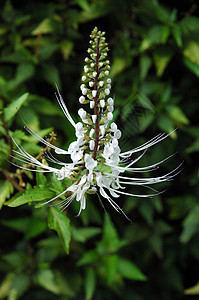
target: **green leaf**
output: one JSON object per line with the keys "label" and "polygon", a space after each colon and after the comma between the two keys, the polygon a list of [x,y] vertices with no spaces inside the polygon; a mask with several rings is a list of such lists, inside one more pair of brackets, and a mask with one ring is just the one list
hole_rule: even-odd
{"label": "green leaf", "polygon": [[193,144],[192,144],[186,149],[186,153],[188,153],[199,152],[199,139],[196,139]]}
{"label": "green leaf", "polygon": [[169,133],[173,131],[174,130],[174,126],[172,121],[170,117],[169,116],[165,114],[160,114],[162,115],[159,115],[157,123],[159,128],[165,132]]}
{"label": "green leaf", "polygon": [[114,254],[113,255],[109,255],[104,257],[104,259],[103,259],[105,264],[106,270],[106,275],[107,273],[106,279],[107,277],[107,282],[110,286],[111,285],[114,279],[115,275],[117,271],[118,263],[118,259],[119,259],[118,255]]}
{"label": "green leaf", "polygon": [[152,206],[151,207],[151,203],[147,201],[143,201],[139,208],[139,210],[140,212],[148,223],[150,226],[153,222],[154,210]]}
{"label": "green leaf", "polygon": [[158,232],[157,234],[153,233],[150,238],[149,243],[151,247],[159,258],[161,258],[163,254],[162,252],[163,250],[163,241],[161,236]]}
{"label": "green leaf", "polygon": [[36,35],[47,34],[53,32],[53,27],[51,23],[51,20],[49,18],[45,18],[32,32],[32,35]]}
{"label": "green leaf", "polygon": [[140,74],[140,79],[143,80],[145,79],[151,66],[152,66],[152,61],[150,57],[145,55],[143,56],[142,57],[141,55],[139,64]]}
{"label": "green leaf", "polygon": [[126,63],[125,59],[120,57],[116,57],[113,62],[111,70],[111,77],[114,77],[123,71],[126,65]]}
{"label": "green leaf", "polygon": [[199,223],[199,205],[196,205],[191,211],[185,219],[184,218],[183,225],[183,230],[181,235],[180,236],[180,240],[182,243],[186,243],[191,239],[194,234],[198,233]]}
{"label": "green leaf", "polygon": [[186,66],[197,76],[199,77],[199,66],[189,60],[190,59],[184,58],[183,61]]}
{"label": "green leaf", "polygon": [[29,258],[28,255],[23,252],[15,251],[16,252],[11,252],[7,254],[2,256],[3,260],[5,261],[11,266],[17,269],[18,270],[24,269],[25,266],[26,268],[26,264]]}
{"label": "green leaf", "polygon": [[91,300],[93,297],[95,291],[96,283],[96,277],[95,272],[93,268],[87,268],[86,272],[85,281],[85,297],[86,295],[85,299],[87,300]]}
{"label": "green leaf", "polygon": [[89,11],[90,10],[90,6],[88,2],[86,1],[88,0],[75,0],[75,1],[83,10],[87,11],[88,10]]}
{"label": "green leaf", "polygon": [[30,279],[27,274],[21,273],[19,274],[15,274],[15,275],[12,282],[9,293],[9,299],[12,299],[11,295],[15,294],[16,299],[20,298],[28,289],[30,285]]}
{"label": "green leaf", "polygon": [[151,27],[145,35],[145,36],[140,46],[140,51],[145,51],[155,44],[165,44],[167,41],[170,33],[170,29],[168,26],[164,25],[153,25],[155,26]]}
{"label": "green leaf", "polygon": [[77,266],[81,266],[92,263],[98,261],[100,257],[98,253],[97,254],[96,250],[92,250],[85,252],[81,258],[77,263]]}
{"label": "green leaf", "polygon": [[49,60],[52,55],[59,49],[59,45],[57,44],[52,44],[48,43],[50,44],[44,45],[39,47],[40,59],[44,61]]}
{"label": "green leaf", "polygon": [[184,293],[186,295],[199,295],[199,283],[198,283],[192,287],[185,290]]}
{"label": "green leaf", "polygon": [[72,41],[68,40],[65,40],[61,42],[60,48],[64,58],[64,60],[67,60],[70,56],[73,49],[73,45],[74,46]]}
{"label": "green leaf", "polygon": [[94,227],[90,227],[78,228],[72,227],[72,235],[74,240],[80,242],[84,243],[85,242],[89,239],[99,234],[100,232],[101,234],[101,228]]}
{"label": "green leaf", "polygon": [[29,219],[29,224],[28,222],[27,227],[25,233],[25,240],[28,240],[37,236],[46,231],[47,227],[46,221],[43,220],[38,218],[32,218],[34,217],[30,218]]}
{"label": "green leaf", "polygon": [[36,181],[37,185],[43,185],[47,184],[47,179],[43,173],[39,172],[37,172],[36,175]]}
{"label": "green leaf", "polygon": [[58,68],[57,69],[56,65],[49,64],[46,63],[42,65],[42,75],[46,81],[52,85],[54,89],[55,86],[55,82],[58,86],[61,86],[60,74]]}
{"label": "green leaf", "polygon": [[140,270],[135,264],[128,260],[123,258],[119,258],[118,263],[118,270],[122,276],[128,279],[132,280],[136,280],[143,281],[147,280],[147,278]]}
{"label": "green leaf", "polygon": [[179,24],[184,34],[189,35],[190,35],[191,32],[195,32],[198,33],[199,29],[199,21],[198,17],[192,16],[187,16],[189,17],[182,18],[181,22]]}
{"label": "green leaf", "polygon": [[63,186],[61,181],[57,179],[57,177],[55,173],[53,173],[51,177],[52,185],[58,193],[62,193],[64,190]]}
{"label": "green leaf", "polygon": [[6,275],[1,282],[0,287],[0,299],[4,299],[8,294],[14,277],[15,276],[14,273],[7,273]]}
{"label": "green leaf", "polygon": [[172,51],[169,51],[168,46],[167,49],[158,49],[154,51],[154,61],[155,63],[157,76],[160,77],[164,72],[168,64],[171,59],[172,55]]}
{"label": "green leaf", "polygon": [[15,100],[6,107],[4,111],[4,117],[5,121],[9,121],[17,112],[26,100],[27,100],[29,93],[26,93],[24,94],[17,99]]}
{"label": "green leaf", "polygon": [[38,112],[39,114],[43,114],[49,116],[63,116],[63,114],[58,105],[52,103],[47,99],[38,95],[32,95],[32,93],[29,97],[29,101],[31,102],[31,107],[35,108],[34,109],[34,111]]}
{"label": "green leaf", "polygon": [[28,225],[30,221],[30,218],[28,217],[24,218],[8,220],[3,220],[2,223],[3,225],[13,229],[21,232],[25,232],[27,229]]}
{"label": "green leaf", "polygon": [[70,221],[68,218],[64,213],[65,212],[61,212],[56,208],[51,207],[49,210],[49,214],[48,219],[49,228],[55,230],[58,234],[63,246],[66,253],[69,254],[69,249],[71,237],[71,232]]}
{"label": "green leaf", "polygon": [[30,203],[38,202],[44,200],[46,200],[52,198],[55,194],[46,186],[34,186],[36,187],[32,188],[27,191],[22,195],[17,198],[12,200],[13,201],[7,201],[6,204],[7,205],[10,207],[15,207],[19,206],[23,204]]}
{"label": "green leaf", "polygon": [[36,282],[45,289],[57,295],[61,293],[60,292],[59,288],[57,284],[55,275],[53,271],[49,269],[44,269],[46,270],[41,270],[37,273],[36,278]]}
{"label": "green leaf", "polygon": [[190,210],[192,210],[195,206],[196,200],[194,195],[186,194],[183,196],[174,197],[167,199],[167,203],[169,204],[169,218],[175,220],[184,218]]}
{"label": "green leaf", "polygon": [[190,40],[186,45],[184,48],[183,53],[186,58],[190,61],[198,66],[199,66],[199,43],[193,40]]}
{"label": "green leaf", "polygon": [[102,241],[98,243],[98,248],[100,252],[105,253],[111,253],[116,251],[126,244],[126,241],[120,241],[116,230],[109,217],[106,214],[105,219],[103,231],[103,237]]}
{"label": "green leaf", "polygon": [[9,81],[7,86],[6,87],[8,91],[16,89],[19,85],[30,78],[34,75],[34,71],[35,69],[33,65],[29,63],[23,63],[18,66],[16,73],[15,78]]}
{"label": "green leaf", "polygon": [[167,110],[171,118],[175,121],[176,121],[176,123],[180,125],[183,124],[187,125],[189,124],[189,120],[188,119],[184,113],[181,109],[180,107],[173,105],[169,105],[168,107],[167,105]]}
{"label": "green leaf", "polygon": [[6,199],[9,198],[11,193],[13,193],[14,189],[13,185],[7,180],[5,182],[1,181],[0,182],[0,209],[1,209]]}
{"label": "green leaf", "polygon": [[28,136],[21,130],[15,130],[12,134],[12,135],[14,138],[15,139],[19,139],[25,141],[29,141],[30,140],[30,136]]}
{"label": "green leaf", "polygon": [[174,24],[172,28],[172,33],[177,45],[179,46],[177,47],[181,47],[183,46],[182,37],[181,28],[178,24]]}

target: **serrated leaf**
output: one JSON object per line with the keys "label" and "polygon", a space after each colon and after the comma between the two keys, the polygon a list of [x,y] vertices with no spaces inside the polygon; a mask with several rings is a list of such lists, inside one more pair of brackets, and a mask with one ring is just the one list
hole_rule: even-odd
{"label": "serrated leaf", "polygon": [[122,276],[128,279],[135,280],[143,281],[147,280],[147,278],[135,264],[128,260],[123,258],[119,258],[118,263],[118,270]]}
{"label": "serrated leaf", "polygon": [[65,216],[64,212],[61,212],[56,208],[51,207],[49,210],[49,214],[48,219],[49,228],[55,230],[57,233],[58,234],[63,246],[66,253],[67,254],[69,254],[69,249],[71,237],[71,232],[70,221],[66,215]]}
{"label": "serrated leaf", "polygon": [[0,209],[1,209],[6,199],[9,198],[11,193],[13,193],[14,189],[13,185],[7,180],[5,182],[1,181],[0,184]]}
{"label": "serrated leaf", "polygon": [[10,207],[15,207],[28,203],[33,203],[41,201],[52,198],[55,195],[53,191],[52,191],[46,186],[36,186],[33,188],[31,188],[22,195],[17,198],[7,202],[6,205],[8,205]]}
{"label": "serrated leaf", "polygon": [[85,299],[87,300],[91,300],[93,297],[95,291],[96,283],[96,277],[95,272],[93,268],[89,268],[86,270],[85,283],[85,297],[86,295]]}
{"label": "serrated leaf", "polygon": [[17,112],[23,104],[28,98],[29,93],[26,93],[24,94],[17,99],[15,100],[6,107],[4,111],[4,117],[5,121],[9,121]]}

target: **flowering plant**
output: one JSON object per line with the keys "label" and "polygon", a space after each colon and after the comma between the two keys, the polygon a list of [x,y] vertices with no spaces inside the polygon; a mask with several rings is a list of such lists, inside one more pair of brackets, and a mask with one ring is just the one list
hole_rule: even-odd
{"label": "flowering plant", "polygon": [[[81,108],[77,111],[81,121],[76,124],[71,116],[58,89],[56,95],[57,100],[62,110],[69,122],[73,125],[75,132],[76,140],[70,144],[67,150],[61,149],[48,140],[42,138],[27,125],[25,127],[28,132],[35,137],[46,146],[45,157],[45,162],[31,156],[23,147],[18,145],[14,139],[13,140],[18,150],[13,150],[14,154],[14,158],[28,165],[29,166],[18,166],[25,170],[29,170],[41,173],[52,173],[56,174],[58,182],[66,178],[70,179],[71,184],[64,189],[61,193],[40,205],[48,204],[57,206],[61,210],[65,210],[74,199],[80,203],[79,215],[86,207],[86,202],[87,194],[91,194],[98,193],[110,203],[116,211],[125,215],[122,209],[112,198],[118,198],[122,195],[145,197],[151,197],[158,193],[150,185],[170,180],[176,175],[178,167],[172,171],[160,177],[136,178],[130,175],[135,172],[146,172],[151,171],[158,167],[165,159],[159,162],[149,166],[138,168],[133,166],[137,161],[141,159],[148,149],[166,138],[168,134],[160,134],[150,140],[142,145],[125,152],[121,152],[118,141],[121,136],[121,132],[113,121],[114,99],[110,97],[111,83],[111,78],[109,77],[110,67],[110,61],[107,59],[108,45],[105,40],[104,33],[95,28],[91,34],[90,47],[88,51],[89,56],[85,58],[84,72],[82,78],[81,90],[82,94],[79,99],[80,105],[89,106],[87,110]],[[124,191],[125,187],[124,185],[141,186],[147,187],[153,190],[153,194],[147,194],[137,195]],[[50,151],[52,148],[56,154],[69,155],[71,162],[67,163],[58,160]],[[131,160],[132,154],[141,153],[136,159]],[[57,165],[58,167],[50,166],[46,161]],[[61,200],[58,199],[65,194],[65,199]]]}

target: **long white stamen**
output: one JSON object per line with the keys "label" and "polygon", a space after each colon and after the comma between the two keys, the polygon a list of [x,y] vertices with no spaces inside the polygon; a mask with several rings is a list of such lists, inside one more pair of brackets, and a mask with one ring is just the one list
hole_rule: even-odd
{"label": "long white stamen", "polygon": [[76,125],[71,116],[66,106],[60,93],[57,85],[56,85],[58,95],[58,97],[56,93],[55,95],[60,106],[65,115],[69,121],[73,126],[74,128],[75,126]]}

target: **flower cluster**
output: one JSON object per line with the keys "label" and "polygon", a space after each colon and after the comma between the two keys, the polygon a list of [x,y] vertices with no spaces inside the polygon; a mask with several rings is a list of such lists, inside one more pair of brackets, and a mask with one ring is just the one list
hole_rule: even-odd
{"label": "flower cluster", "polygon": [[[108,48],[105,40],[104,33],[95,28],[91,34],[90,47],[88,50],[88,55],[85,59],[84,71],[82,77],[81,94],[79,101],[86,109],[80,108],[78,112],[81,121],[76,124],[69,113],[67,108],[58,89],[56,95],[57,100],[62,110],[66,117],[73,126],[75,130],[76,140],[69,145],[68,150],[61,149],[50,143],[35,133],[30,127],[26,126],[26,130],[38,139],[57,154],[70,155],[71,163],[63,163],[53,156],[51,152],[46,153],[46,159],[52,163],[56,163],[59,167],[55,168],[41,162],[30,155],[21,147],[16,144],[18,150],[15,150],[15,158],[38,168],[34,169],[23,167],[22,168],[39,172],[50,172],[56,174],[58,181],[68,177],[73,183],[60,194],[43,204],[51,203],[56,200],[62,195],[66,195],[66,199],[59,202],[59,206],[63,210],[75,199],[80,202],[80,209],[79,214],[86,206],[86,198],[89,193],[98,193],[103,197],[119,212],[124,214],[121,208],[113,199],[123,195],[145,197],[153,196],[155,194],[147,195],[135,195],[124,191],[126,185],[149,186],[153,184],[170,180],[176,173],[176,169],[169,173],[160,177],[144,178],[133,178],[132,176],[124,175],[124,173],[130,174],[134,172],[142,172],[151,171],[164,161],[146,167],[138,168],[133,166],[145,153],[147,149],[165,139],[168,135],[163,133],[158,135],[144,144],[136,148],[122,153],[118,143],[121,136],[121,132],[113,121],[114,99],[110,97],[111,85],[111,78],[109,77],[110,67],[110,63],[107,57]],[[134,160],[129,159],[132,155],[138,152],[142,153]]]}

